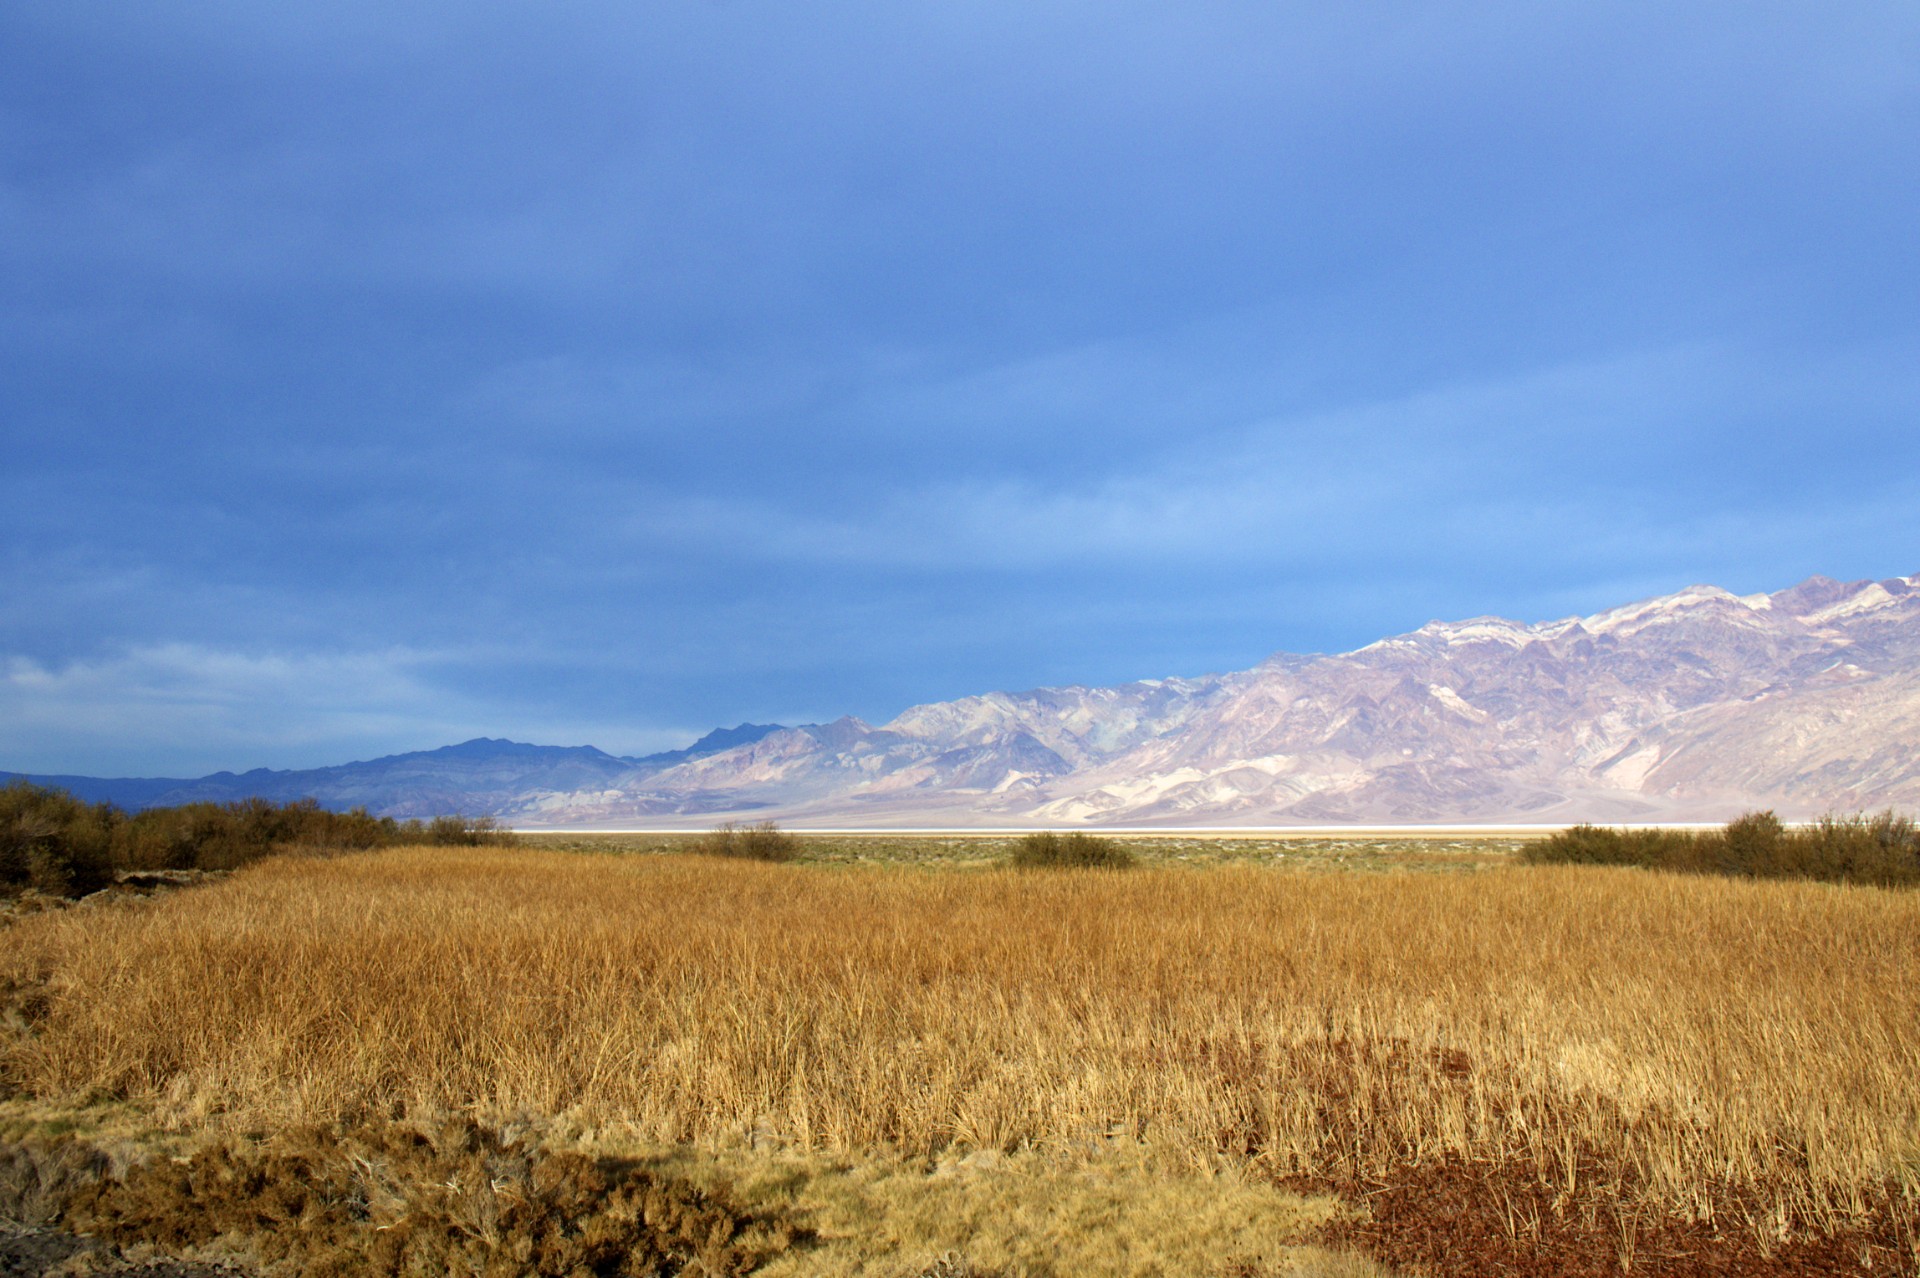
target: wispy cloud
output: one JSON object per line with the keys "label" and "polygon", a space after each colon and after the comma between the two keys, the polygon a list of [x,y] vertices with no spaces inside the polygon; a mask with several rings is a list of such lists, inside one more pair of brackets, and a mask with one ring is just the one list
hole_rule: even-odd
{"label": "wispy cloud", "polygon": [[13,655],[0,664],[0,752],[13,770],[54,771],[112,768],[141,771],[164,767],[203,770],[336,762],[365,744],[418,734],[424,746],[470,725],[445,693],[422,675],[433,655],[401,650],[331,654],[257,654],[164,643],[91,660],[48,664]]}
{"label": "wispy cloud", "polygon": [[[669,544],[746,559],[922,571],[1044,571],[1103,565],[1195,570],[1222,567],[1276,571],[1395,561],[1440,566],[1461,556],[1499,556],[1521,569],[1588,563],[1660,543],[1699,546],[1704,527],[1744,528],[1746,485],[1755,480],[1767,488],[1765,543],[1805,539],[1801,523],[1865,528],[1906,504],[1855,490],[1857,522],[1818,495],[1778,481],[1776,457],[1805,443],[1771,437],[1764,410],[1807,394],[1807,386],[1750,356],[1726,350],[1678,349],[1563,365],[1223,429],[1217,422],[1171,432],[1152,449],[1089,457],[1085,468],[898,486],[823,510],[803,493],[698,494],[658,502],[627,517],[626,535],[643,544]],[[1920,388],[1869,376],[1846,392],[1867,418],[1836,424],[1829,449],[1850,433],[1875,432],[1889,401],[1920,402]],[[1689,425],[1703,417],[1753,421],[1753,453],[1703,456]]]}
{"label": "wispy cloud", "polygon": [[168,643],[91,660],[49,664],[18,656],[0,657],[0,757],[11,771],[194,774],[221,769],[319,766],[406,748],[429,748],[478,735],[515,735],[548,743],[584,744],[583,731],[609,751],[636,753],[684,745],[696,731],[528,713],[524,707],[463,692],[448,676],[448,654],[399,649],[332,653],[252,653]]}

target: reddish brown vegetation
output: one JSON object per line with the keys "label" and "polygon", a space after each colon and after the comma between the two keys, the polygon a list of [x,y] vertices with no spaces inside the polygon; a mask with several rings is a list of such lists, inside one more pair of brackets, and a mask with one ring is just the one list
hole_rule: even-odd
{"label": "reddish brown vegetation", "polygon": [[618,1161],[537,1150],[470,1123],[424,1128],[382,1123],[343,1131],[308,1128],[281,1133],[266,1145],[226,1144],[205,1148],[186,1161],[156,1160],[109,1175],[106,1159],[73,1142],[3,1152],[16,1202],[0,1205],[0,1215],[32,1217],[84,1236],[180,1255],[218,1244],[218,1251],[273,1270],[316,1277],[466,1272],[491,1277],[592,1274],[628,1278],[693,1271],[717,1275],[743,1274],[801,1237],[798,1231],[742,1211],[725,1197]]}
{"label": "reddish brown vegetation", "polygon": [[[1480,1278],[1502,1274],[1528,1278],[1616,1278],[1624,1273],[1676,1278],[1786,1278],[1920,1272],[1920,1204],[1891,1183],[1864,1194],[1854,1213],[1818,1229],[1791,1227],[1778,1207],[1753,1189],[1725,1183],[1700,1185],[1701,1210],[1690,1218],[1661,1203],[1634,1166],[1614,1152],[1580,1144],[1543,1160],[1517,1151],[1503,1160],[1405,1159],[1383,1175],[1354,1175],[1362,1160],[1347,1163],[1347,1174],[1285,1177],[1285,1185],[1306,1192],[1333,1192],[1363,1210],[1329,1229],[1327,1242],[1354,1247],[1394,1267],[1430,1278]],[[1357,1117],[1387,1098],[1367,1095],[1386,1077],[1405,1076],[1409,1045],[1396,1043],[1371,1052],[1346,1048],[1318,1057],[1315,1086],[1334,1147],[1359,1150],[1368,1142]],[[1430,1077],[1461,1086],[1474,1074],[1472,1060],[1461,1050],[1429,1050]],[[1240,1143],[1224,1132],[1226,1149]]]}
{"label": "reddish brown vegetation", "polygon": [[1541,1168],[1518,1164],[1448,1162],[1405,1166],[1383,1183],[1317,1181],[1300,1187],[1331,1190],[1367,1208],[1368,1216],[1336,1226],[1331,1240],[1352,1245],[1389,1264],[1436,1278],[1524,1275],[1528,1278],[1615,1278],[1623,1273],[1690,1278],[1783,1278],[1913,1272],[1916,1260],[1916,1209],[1889,1191],[1861,1223],[1846,1224],[1828,1233],[1801,1233],[1780,1239],[1758,1196],[1719,1187],[1712,1195],[1718,1205],[1711,1220],[1690,1220],[1631,1206],[1606,1188],[1567,1191]]}

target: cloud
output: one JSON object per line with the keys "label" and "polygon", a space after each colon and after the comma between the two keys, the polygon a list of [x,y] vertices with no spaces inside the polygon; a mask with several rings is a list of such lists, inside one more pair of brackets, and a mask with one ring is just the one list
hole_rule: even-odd
{"label": "cloud", "polygon": [[0,658],[0,757],[12,771],[192,775],[223,769],[319,766],[406,749],[430,748],[479,735],[523,735],[544,743],[582,743],[581,730],[604,729],[595,743],[620,753],[682,746],[699,734],[691,729],[596,723],[591,715],[559,721],[452,687],[448,669],[458,655],[403,649],[329,653],[253,653],[184,644],[161,644],[91,660],[47,664],[16,655]]}
{"label": "cloud", "polygon": [[739,718],[890,714],[907,701],[1051,679],[1102,680],[1246,664],[1276,647],[1354,646],[1437,615],[1576,611],[1693,579],[1763,589],[1802,574],[1913,571],[1920,263],[1908,177],[1920,164],[1920,7],[1873,0],[1836,15],[1807,6],[1302,5],[850,0],[797,8],[764,0],[289,6],[24,0],[0,9],[0,222],[0,654],[8,654],[0,766],[169,769],[322,761],[486,733],[640,749]]}
{"label": "cloud", "polygon": [[424,732],[423,744],[460,729],[458,708],[422,674],[433,655],[400,650],[334,654],[255,654],[175,643],[132,648],[97,660],[43,663],[15,655],[0,665],[0,750],[13,770],[53,771],[108,766],[135,769],[158,766],[203,770],[342,761],[337,753],[365,742]]}
{"label": "cloud", "polygon": [[[1791,546],[1851,525],[1861,533],[1910,504],[1884,471],[1848,478],[1849,507],[1835,511],[1816,469],[1783,483],[1781,460],[1799,450],[1913,448],[1887,435],[1892,406],[1920,404],[1913,377],[1875,375],[1844,359],[1834,368],[1773,369],[1752,354],[1729,349],[1678,348],[1568,364],[1230,427],[1208,420],[1165,430],[1159,444],[996,476],[920,479],[825,507],[804,493],[696,494],[654,502],[625,519],[624,537],[716,558],[922,572],[1057,572],[1119,567],[1168,572],[1287,572],[1494,560],[1522,570],[1644,552],[1653,543],[1694,544],[1684,529],[1765,523],[1764,544]],[[1768,414],[1813,401],[1841,419],[1818,441],[1778,432]],[[1719,428],[1702,436],[1704,422],[1745,422],[1751,450],[1726,451]],[[1018,408],[976,401],[969,410],[988,419]],[[1024,375],[1004,380],[1023,401],[1033,394]]]}

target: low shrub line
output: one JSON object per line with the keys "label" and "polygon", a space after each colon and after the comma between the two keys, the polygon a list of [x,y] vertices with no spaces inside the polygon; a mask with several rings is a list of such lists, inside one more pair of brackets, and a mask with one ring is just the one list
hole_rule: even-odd
{"label": "low shrub line", "polygon": [[1920,886],[1920,823],[1890,811],[1878,814],[1828,815],[1809,825],[1788,827],[1771,810],[1744,814],[1720,830],[1624,829],[1580,824],[1522,848],[1522,859],[1533,864],[1614,864],[1681,872],[1757,878],[1795,878],[1886,886]]}
{"label": "low shrub line", "polygon": [[404,844],[473,845],[510,842],[513,836],[488,817],[439,816],[427,822],[371,816],[363,807],[335,813],[309,798],[277,805],[259,797],[225,804],[201,802],[127,813],[109,803],[88,803],[58,789],[16,780],[0,788],[0,892],[32,888],[51,895],[78,897],[108,886],[119,872],[167,870],[229,870],[286,848],[347,852]]}
{"label": "low shrub line", "polygon": [[[1006,863],[1019,868],[1124,868],[1135,864],[1136,857],[1117,840],[1075,832],[1040,831],[1024,835],[1015,845]],[[792,862],[802,858],[803,840],[769,820],[747,825],[729,821],[718,826],[682,849],[693,854],[773,862]]]}

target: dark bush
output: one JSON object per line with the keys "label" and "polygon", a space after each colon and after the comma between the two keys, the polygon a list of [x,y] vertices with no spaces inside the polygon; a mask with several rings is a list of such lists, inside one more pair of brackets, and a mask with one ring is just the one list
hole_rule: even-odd
{"label": "dark bush", "polygon": [[1786,829],[1773,811],[1746,813],[1728,823],[1716,840],[1707,840],[1703,848],[1716,862],[1710,867],[1721,873],[1757,877],[1780,877],[1792,874],[1797,854]]}
{"label": "dark bush", "polygon": [[1630,830],[1578,825],[1523,847],[1522,860],[1531,863],[1621,864],[1679,872],[1709,873],[1758,878],[1799,878],[1889,886],[1920,885],[1920,829],[1912,819],[1887,812],[1879,815],[1827,816],[1809,826],[1787,827],[1771,810],[1744,814],[1720,830],[1694,832],[1668,829]]}
{"label": "dark bush", "polygon": [[1672,867],[1688,861],[1694,854],[1697,836],[1687,831],[1656,829],[1619,829],[1582,824],[1558,832],[1547,839],[1527,845],[1522,851],[1523,860],[1543,863],[1618,864]]}
{"label": "dark bush", "polygon": [[110,885],[117,871],[232,870],[278,851],[345,852],[412,842],[467,845],[512,843],[513,835],[490,818],[442,817],[428,824],[372,816],[363,808],[334,813],[310,797],[281,805],[258,798],[223,804],[202,802],[150,809],[129,816],[108,804],[88,804],[60,790],[15,781],[0,788],[0,892],[31,887],[50,894],[77,897]]}
{"label": "dark bush", "polygon": [[1877,815],[1827,816],[1808,829],[1799,832],[1798,841],[1804,845],[1808,872],[1814,877],[1889,886],[1920,883],[1920,826],[1912,819],[1888,811]]}
{"label": "dark bush", "polygon": [[801,851],[800,839],[782,830],[771,820],[744,826],[731,822],[724,823],[695,842],[689,850],[699,854],[777,862],[790,862],[798,859]]}
{"label": "dark bush", "polygon": [[136,870],[189,869],[216,870],[233,869],[280,849],[295,848],[311,851],[354,851],[401,843],[406,827],[390,818],[375,818],[360,807],[343,813],[323,809],[311,797],[280,805],[255,798],[228,804],[201,802],[146,810],[126,819],[117,857],[121,868]]}
{"label": "dark bush", "polygon": [[114,838],[121,815],[108,805],[88,805],[63,791],[35,786],[21,780],[0,787],[0,886],[17,890],[27,886],[52,895],[82,896],[112,882]]}
{"label": "dark bush", "polygon": [[1521,860],[1530,863],[1598,864],[1626,864],[1631,862],[1624,849],[1624,831],[1583,823],[1556,832],[1547,838],[1526,844],[1521,850]]}
{"label": "dark bush", "polygon": [[1117,841],[1077,832],[1061,834],[1049,830],[1026,835],[1016,844],[1011,860],[1012,865],[1025,868],[1058,867],[1123,868],[1134,864],[1134,856]]}

